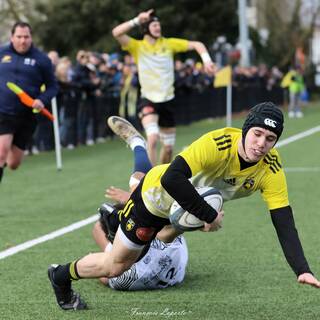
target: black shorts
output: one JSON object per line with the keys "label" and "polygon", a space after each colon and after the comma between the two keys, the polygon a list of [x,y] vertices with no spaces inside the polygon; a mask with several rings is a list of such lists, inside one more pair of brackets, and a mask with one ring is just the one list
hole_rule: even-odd
{"label": "black shorts", "polygon": [[[119,215],[115,213],[110,215],[102,213],[100,216],[99,222],[102,229],[105,234],[107,240],[111,242],[113,244],[114,239],[110,237],[110,230],[115,235],[120,224],[119,217]],[[150,248],[150,244],[146,245],[145,245],[140,255],[136,261],[137,262],[143,258],[146,254]],[[125,206],[119,204],[115,204],[114,206],[117,210],[118,213]],[[119,208],[117,207],[121,207],[121,209]]]}
{"label": "black shorts", "polygon": [[156,235],[165,225],[169,225],[170,223],[169,219],[158,217],[149,212],[145,206],[142,199],[141,192],[142,185],[143,179],[134,191],[126,204],[124,209],[119,214],[121,229],[128,239],[135,243],[135,244],[142,245],[150,244],[152,240],[156,237]]}
{"label": "black shorts", "polygon": [[139,102],[138,109],[139,118],[141,119],[145,116],[151,114],[157,114],[159,117],[159,126],[165,128],[173,128],[176,126],[174,114],[174,108],[173,99],[165,102],[159,103],[154,103],[151,101],[145,98],[141,98]]}
{"label": "black shorts", "polygon": [[13,142],[12,144],[25,151],[27,145],[31,140],[37,124],[35,117],[28,117],[30,116],[23,117],[4,114],[0,114],[0,135],[9,134],[13,134]]}

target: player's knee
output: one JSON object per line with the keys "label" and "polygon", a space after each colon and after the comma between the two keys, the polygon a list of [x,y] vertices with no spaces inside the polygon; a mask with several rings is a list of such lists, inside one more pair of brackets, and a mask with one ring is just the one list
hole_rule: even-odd
{"label": "player's knee", "polygon": [[11,169],[11,170],[15,170],[18,169],[19,165],[20,167],[21,162],[20,161],[16,161],[14,162],[7,162],[7,167]]}
{"label": "player's knee", "polygon": [[131,176],[129,180],[129,185],[131,192],[133,192],[140,182],[145,175],[145,173],[144,172],[140,172],[136,171]]}
{"label": "player's knee", "polygon": [[160,133],[160,140],[162,144],[164,149],[168,152],[172,152],[175,144],[176,135],[174,131],[173,133]]}
{"label": "player's knee", "polygon": [[158,124],[156,122],[152,122],[150,123],[144,124],[144,127],[146,134],[149,146],[151,143],[156,144],[159,139],[160,131]]}
{"label": "player's knee", "polygon": [[173,146],[167,145],[163,145],[163,147],[162,147],[165,153],[170,154],[172,154],[173,150]]}
{"label": "player's knee", "polygon": [[106,277],[110,278],[120,276],[122,274],[131,267],[132,264],[131,264],[127,262],[121,262],[119,263],[114,263],[113,262],[112,267],[106,275]]}
{"label": "player's knee", "polygon": [[156,149],[158,140],[159,140],[159,136],[155,135],[151,135],[147,137],[148,148],[149,147],[151,149]]}
{"label": "player's knee", "polygon": [[110,278],[119,276],[120,275],[124,272],[130,268],[135,261],[131,261],[133,260],[129,258],[123,259],[125,258],[121,258],[112,255],[106,254],[100,264],[101,269],[100,270],[104,277]]}

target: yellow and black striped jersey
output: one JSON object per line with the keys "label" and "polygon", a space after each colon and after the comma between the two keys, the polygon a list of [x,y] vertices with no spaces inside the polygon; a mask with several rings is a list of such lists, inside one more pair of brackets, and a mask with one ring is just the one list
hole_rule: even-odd
{"label": "yellow and black striped jersey", "polygon": [[[242,130],[234,128],[224,128],[218,130],[212,131],[202,136],[179,154],[186,161],[190,168],[192,173],[191,183],[195,186],[211,186],[217,188],[222,194],[225,201],[248,196],[258,190],[260,190],[269,210],[280,208],[289,205],[286,180],[284,172],[282,168],[280,157],[276,149],[271,149],[269,153],[256,164],[240,171],[240,163],[238,153],[238,145],[242,138]],[[142,197],[145,204],[149,211],[155,215],[167,218],[173,199],[164,189],[161,185],[160,180],[169,165],[161,165],[150,170],[145,177],[142,189]]]}
{"label": "yellow and black striped jersey", "polygon": [[129,51],[132,55],[138,68],[139,81],[141,85],[141,96],[146,98],[155,103],[168,101],[174,98],[174,54],[180,52],[186,52],[188,49],[188,40],[175,38],[158,38],[154,44],[150,44],[147,40],[137,40],[130,37],[128,44],[121,49]]}

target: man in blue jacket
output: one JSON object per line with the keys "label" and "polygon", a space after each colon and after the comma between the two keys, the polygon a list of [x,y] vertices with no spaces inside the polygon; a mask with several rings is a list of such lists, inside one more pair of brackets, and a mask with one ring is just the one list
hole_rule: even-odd
{"label": "man in blue jacket", "polygon": [[[11,169],[17,169],[21,163],[27,143],[31,138],[36,126],[36,118],[31,109],[23,105],[15,94],[9,90],[6,84],[8,82],[13,82],[19,86],[34,99],[33,108],[39,110],[45,106],[50,104],[51,99],[57,94],[58,88],[54,74],[52,64],[50,60],[45,53],[33,46],[32,39],[32,31],[29,24],[22,22],[18,22],[14,24],[11,33],[10,44],[0,48],[0,182],[3,174],[4,167],[7,166]],[[44,84],[46,88],[45,92],[41,92],[40,87]]]}

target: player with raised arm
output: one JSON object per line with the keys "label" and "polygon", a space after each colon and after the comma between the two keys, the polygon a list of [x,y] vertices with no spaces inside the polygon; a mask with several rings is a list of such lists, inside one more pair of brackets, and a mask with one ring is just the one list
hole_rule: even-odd
{"label": "player with raised arm", "polygon": [[[165,163],[171,162],[176,133],[173,104],[174,94],[174,54],[194,50],[199,54],[204,64],[204,70],[209,74],[213,75],[215,71],[215,67],[206,48],[202,42],[176,38],[166,38],[162,36],[162,31],[159,18],[154,13],[154,9],[139,13],[138,16],[115,27],[112,31],[114,38],[119,42],[123,49],[128,51],[133,56],[138,68],[138,75],[141,88],[141,99],[138,107],[140,116],[147,138],[147,145],[149,157],[154,166],[157,162],[157,144],[160,139],[161,143],[160,162]],[[130,37],[127,33],[136,26],[140,26],[143,34],[143,40],[138,40]]]}

